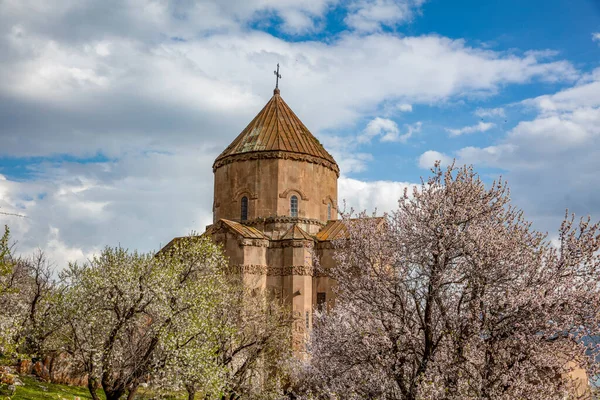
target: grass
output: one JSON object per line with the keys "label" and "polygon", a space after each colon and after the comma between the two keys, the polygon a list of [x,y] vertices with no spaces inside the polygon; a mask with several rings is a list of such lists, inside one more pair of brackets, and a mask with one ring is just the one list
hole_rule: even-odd
{"label": "grass", "polygon": [[[61,400],[72,400],[78,397],[82,400],[85,399],[91,399],[88,389],[83,387],[60,385],[39,381],[32,377],[24,376],[18,377],[24,384],[24,386],[17,386],[15,394],[11,397],[8,396],[8,392],[6,386],[0,389],[0,399],[23,400],[44,400],[48,399]],[[104,399],[104,395],[101,389],[97,391],[100,398]]]}
{"label": "grass", "polygon": [[[24,384],[24,386],[17,386],[15,394],[10,398],[6,385],[0,386],[0,400],[71,400],[78,398],[82,400],[88,400],[92,399],[87,388],[83,387],[62,385],[55,384],[39,381],[33,377],[29,376],[20,376],[19,378]],[[152,392],[140,388],[136,394],[136,399],[140,400],[155,399],[156,397]],[[184,399],[183,395],[177,396],[162,397],[165,399],[174,400]],[[101,399],[105,399],[103,391],[98,388],[97,393]]]}

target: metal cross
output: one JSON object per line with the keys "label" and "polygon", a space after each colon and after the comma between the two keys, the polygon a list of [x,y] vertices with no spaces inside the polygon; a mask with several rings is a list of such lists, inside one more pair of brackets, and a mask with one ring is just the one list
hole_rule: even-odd
{"label": "metal cross", "polygon": [[276,89],[278,89],[278,83],[279,79],[283,78],[282,77],[279,73],[279,62],[277,65],[277,70],[273,72],[276,76]]}

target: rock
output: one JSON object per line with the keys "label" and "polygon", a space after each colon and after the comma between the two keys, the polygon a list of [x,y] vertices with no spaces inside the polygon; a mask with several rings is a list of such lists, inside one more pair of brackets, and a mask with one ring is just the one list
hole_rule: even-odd
{"label": "rock", "polygon": [[19,378],[15,378],[14,383],[15,386],[24,386],[24,384]]}
{"label": "rock", "polygon": [[14,385],[10,385],[9,384],[8,389],[10,396],[14,395],[14,394],[16,391],[16,386]]}
{"label": "rock", "polygon": [[0,375],[5,374],[14,374],[14,370],[11,367],[7,366],[0,366]]}
{"label": "rock", "polygon": [[50,360],[47,364],[50,372],[50,378],[52,383],[64,384],[72,386],[87,386],[87,375],[82,371],[76,367],[76,364],[71,356],[66,353],[60,353],[56,354],[53,354]]}
{"label": "rock", "polygon": [[50,380],[50,374],[47,367],[40,361],[37,361],[33,366],[32,370],[33,374],[40,378],[41,380],[48,381]]}
{"label": "rock", "polygon": [[24,375],[28,375],[32,373],[32,368],[33,364],[31,360],[26,359],[20,361],[18,370],[19,374]]}

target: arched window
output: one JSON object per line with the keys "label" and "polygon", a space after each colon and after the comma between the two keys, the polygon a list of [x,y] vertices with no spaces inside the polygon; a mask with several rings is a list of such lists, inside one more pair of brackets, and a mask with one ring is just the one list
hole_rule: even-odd
{"label": "arched window", "polygon": [[241,200],[241,220],[244,221],[248,219],[248,199],[245,195]]}
{"label": "arched window", "polygon": [[327,220],[331,220],[331,212],[332,210],[331,203],[328,203],[327,208]]}
{"label": "arched window", "polygon": [[298,217],[298,199],[296,195],[292,195],[290,199],[290,213],[291,217]]}

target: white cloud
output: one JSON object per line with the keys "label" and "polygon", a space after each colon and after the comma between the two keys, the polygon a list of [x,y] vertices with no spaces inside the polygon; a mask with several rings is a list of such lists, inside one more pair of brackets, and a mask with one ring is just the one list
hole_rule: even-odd
{"label": "white cloud", "polygon": [[515,147],[511,145],[505,144],[501,145],[489,146],[484,148],[472,147],[472,146],[463,148],[458,151],[456,155],[463,163],[472,164],[494,166],[498,166],[500,160],[508,156],[510,153],[515,151]]}
{"label": "white cloud", "polygon": [[446,129],[450,134],[450,136],[459,136],[465,134],[469,134],[477,132],[485,132],[495,127],[495,123],[479,122],[478,124],[457,129],[453,129],[447,128]]}
{"label": "white cloud", "polygon": [[406,182],[382,181],[378,181],[366,182],[342,176],[338,182],[338,197],[340,200],[340,209],[344,206],[342,202],[346,200],[347,213],[351,207],[356,211],[363,211],[372,212],[376,209],[379,216],[384,212],[388,212],[397,209],[398,205],[398,201],[403,195],[406,187],[411,192],[414,184]]}
{"label": "white cloud", "polygon": [[452,157],[446,154],[436,151],[432,150],[428,150],[421,155],[418,160],[418,164],[420,168],[425,169],[429,169],[434,166],[435,162],[440,161],[441,166],[445,166],[452,163],[453,159]]}
{"label": "white cloud", "polygon": [[402,112],[412,112],[413,110],[413,108],[411,104],[401,103],[396,106],[397,109]]}
{"label": "white cloud", "polygon": [[[535,81],[570,82],[581,77],[570,62],[548,59],[549,54],[496,52],[438,35],[404,36],[382,32],[381,28],[409,21],[419,12],[421,1],[369,1],[355,5],[347,19],[356,31],[344,32],[324,42],[314,40],[290,41],[249,28],[282,22],[278,28],[292,34],[318,30],[325,15],[338,0],[242,0],[166,2],[148,0],[58,1],[6,0],[0,3],[0,155],[16,157],[66,154],[71,157],[109,156],[111,161],[87,163],[56,161],[34,166],[31,180],[17,181],[0,178],[0,211],[22,214],[27,218],[0,215],[0,225],[9,222],[23,253],[38,246],[50,248],[59,267],[74,258],[87,257],[105,244],[150,250],[193,229],[201,231],[211,221],[212,185],[211,164],[217,154],[235,137],[267,101],[274,83],[271,71],[278,61],[282,67],[282,96],[336,158],[344,174],[364,171],[373,155],[358,151],[351,139],[324,135],[335,129],[351,129],[384,104],[397,104],[395,112],[410,112],[413,106],[442,104],[452,100],[494,95],[501,87]],[[366,182],[340,178],[340,198],[351,199],[357,208],[388,210],[394,208],[406,182]],[[562,113],[573,112],[585,97],[588,107],[595,108],[597,79],[587,76],[573,91],[541,99]],[[416,124],[401,127],[396,123],[376,135],[382,140],[405,141],[421,127]],[[419,166],[429,168],[436,159],[451,163],[451,156],[429,150],[419,157]],[[593,111],[557,117],[576,125],[595,123]],[[521,151],[519,146],[511,153],[502,152],[494,163],[504,165]],[[586,131],[580,138],[594,138]]]}
{"label": "white cloud", "polygon": [[339,0],[221,0],[217,1],[209,0],[171,2],[160,2],[145,0],[108,0],[83,4],[77,0],[57,0],[52,2],[52,7],[35,0],[5,0],[1,6],[7,21],[15,21],[26,13],[30,14],[28,20],[49,30],[58,31],[66,35],[77,33],[72,39],[85,38],[97,30],[102,30],[109,34],[115,33],[139,36],[150,36],[157,37],[164,32],[176,37],[187,39],[194,37],[197,32],[209,32],[227,30],[237,30],[246,24],[256,22],[274,24],[279,19],[283,30],[289,33],[302,33],[316,28],[316,23]]}
{"label": "white cloud", "polygon": [[543,231],[556,232],[566,208],[580,216],[591,215],[594,220],[600,219],[600,193],[597,189],[600,185],[599,163],[600,157],[600,86],[600,68],[587,76],[577,85],[554,94],[542,96],[524,101],[523,105],[534,108],[538,113],[533,119],[520,122],[495,145],[484,147],[466,147],[454,153],[460,163],[474,164],[478,167],[500,168],[511,186],[511,195],[516,205],[524,209],[537,228]]}
{"label": "white cloud", "polygon": [[383,135],[381,139],[382,142],[396,142],[405,143],[416,133],[421,132],[422,122],[415,122],[417,123],[405,125],[406,133],[402,134],[398,131],[394,132],[395,131],[390,131]]}
{"label": "white cloud", "polygon": [[526,106],[534,107],[543,114],[553,115],[557,113],[570,112],[582,107],[600,107],[600,68],[597,68],[589,74],[583,77],[579,84],[551,95],[545,95],[523,101],[522,104]]}
{"label": "white cloud", "polygon": [[489,117],[493,118],[498,117],[505,117],[505,112],[504,108],[500,107],[498,108],[477,108],[474,113],[477,116],[482,118]]}
{"label": "white cloud", "polygon": [[597,32],[592,34],[592,40],[595,41],[596,41],[600,42],[600,32]]}
{"label": "white cloud", "polygon": [[411,21],[425,0],[362,0],[356,1],[350,5],[350,11],[348,15],[345,19],[345,23],[350,27],[359,31],[366,32],[378,31],[384,26],[392,27],[398,24]]}
{"label": "white cloud", "polygon": [[399,131],[397,124],[393,120],[377,117],[369,122],[361,135],[357,139],[359,143],[366,143],[370,142],[373,138],[377,136],[381,136],[385,137],[389,135],[398,135]]}
{"label": "white cloud", "polygon": [[396,142],[405,143],[408,139],[412,137],[414,133],[420,132],[422,124],[423,123],[419,122],[405,126],[407,132],[402,135],[397,123],[389,119],[378,117],[369,122],[361,135],[359,135],[357,139],[358,143],[369,143],[374,137],[379,137],[381,142]]}
{"label": "white cloud", "polygon": [[354,152],[347,154],[340,154],[337,156],[335,158],[339,166],[341,172],[346,174],[363,172],[368,169],[368,162],[373,160],[373,156],[369,153],[359,152]]}
{"label": "white cloud", "polygon": [[[466,46],[464,42],[438,36],[398,37],[391,34],[364,35],[345,33],[327,43],[314,41],[288,42],[262,32],[234,30],[193,36],[193,21],[208,20],[186,9],[182,22],[172,15],[178,12],[153,3],[146,12],[152,15],[145,20],[126,7],[111,21],[105,21],[101,14],[90,9],[91,5],[61,0],[56,8],[47,9],[34,2],[4,2],[0,7],[0,25],[7,31],[0,38],[5,57],[0,65],[0,115],[11,115],[3,124],[0,134],[9,137],[0,150],[3,154],[35,156],[62,153],[84,156],[100,152],[115,156],[138,149],[177,151],[201,142],[216,149],[226,146],[268,99],[273,82],[271,71],[278,61],[282,67],[282,95],[317,137],[322,130],[351,126],[385,101],[396,102],[400,112],[407,112],[416,104],[436,104],[452,98],[494,93],[502,85],[540,80],[571,80],[578,72],[566,61],[539,62],[534,55],[517,56]],[[329,2],[315,0],[298,3],[313,13],[319,13]],[[232,1],[215,3],[201,2],[202,7],[224,7]],[[41,9],[44,19],[27,11],[29,6]],[[81,16],[69,25],[66,18],[74,13]],[[180,32],[179,23],[186,25],[189,32]],[[278,7],[295,7],[290,1]],[[403,71],[402,79],[396,79],[398,69]],[[185,41],[170,38],[183,36]]]}
{"label": "white cloud", "polygon": [[34,179],[21,182],[9,180],[0,180],[0,210],[22,214],[27,217],[23,218],[0,214],[0,225],[9,224],[14,237],[18,242],[18,251],[27,254],[39,246],[47,252],[58,268],[63,268],[70,261],[82,261],[106,245],[114,246],[118,245],[143,251],[156,250],[174,237],[188,234],[192,230],[201,231],[212,222],[212,175],[211,164],[216,155],[193,151],[174,155],[153,153],[142,156],[137,155],[127,156],[118,161],[82,164],[75,163],[47,164],[37,165]]}

